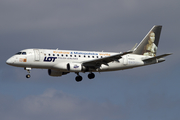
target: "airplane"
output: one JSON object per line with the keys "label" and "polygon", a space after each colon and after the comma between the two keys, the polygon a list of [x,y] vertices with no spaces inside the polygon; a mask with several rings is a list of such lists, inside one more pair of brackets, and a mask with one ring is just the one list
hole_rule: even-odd
{"label": "airplane", "polygon": [[12,66],[25,68],[23,70],[27,70],[28,74],[27,73],[26,78],[30,78],[30,72],[32,68],[43,69],[48,69],[48,74],[51,76],[60,76],[65,75],[71,72],[73,72],[77,74],[78,75],[74,78],[78,82],[82,81],[82,76],[78,73],[83,72],[81,73],[89,72],[88,77],[89,79],[93,79],[96,75],[92,72],[102,72],[122,70],[149,65],[163,62],[166,60],[162,57],[165,57],[172,54],[170,53],[164,54],[156,56],[159,40],[162,27],[161,25],[156,25],[152,27],[152,28],[138,45],[137,44],[130,50],[126,52],[115,53],[111,52],[105,52],[83,51],[70,50],[48,49],[28,49],[22,50],[11,57],[6,61],[7,64]]}

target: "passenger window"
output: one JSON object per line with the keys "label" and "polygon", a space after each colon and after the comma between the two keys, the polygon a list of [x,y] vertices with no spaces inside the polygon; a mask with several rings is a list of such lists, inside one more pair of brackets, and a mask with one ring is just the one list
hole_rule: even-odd
{"label": "passenger window", "polygon": [[50,54],[49,55],[50,57]]}
{"label": "passenger window", "polygon": [[85,55],[84,57],[86,57]]}
{"label": "passenger window", "polygon": [[91,57],[94,58],[94,56]]}
{"label": "passenger window", "polygon": [[76,57],[76,55],[73,56]]}
{"label": "passenger window", "polygon": [[72,57],[72,55],[69,56]]}
{"label": "passenger window", "polygon": [[68,55],[65,56],[68,57]]}
{"label": "passenger window", "polygon": [[63,53],[61,56],[63,57]]}
{"label": "passenger window", "polygon": [[56,55],[59,56],[59,54]]}
{"label": "passenger window", "polygon": [[55,54],[52,55],[55,56]]}
{"label": "passenger window", "polygon": [[97,57],[98,59],[98,56]]}
{"label": "passenger window", "polygon": [[87,57],[90,58],[90,56]]}

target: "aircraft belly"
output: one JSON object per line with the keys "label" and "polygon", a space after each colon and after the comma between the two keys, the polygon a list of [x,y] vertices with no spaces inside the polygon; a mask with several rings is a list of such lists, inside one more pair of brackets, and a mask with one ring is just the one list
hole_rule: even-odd
{"label": "aircraft belly", "polygon": [[123,69],[124,65],[121,63],[110,63],[107,65],[103,65],[105,64],[101,65],[100,70],[101,71],[112,71],[119,70]]}

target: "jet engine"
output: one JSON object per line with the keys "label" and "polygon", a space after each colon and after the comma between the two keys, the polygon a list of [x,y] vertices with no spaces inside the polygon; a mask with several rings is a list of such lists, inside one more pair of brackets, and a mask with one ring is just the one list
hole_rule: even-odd
{"label": "jet engine", "polygon": [[82,67],[82,64],[78,63],[68,63],[67,66],[67,70],[73,72],[81,72],[85,70],[86,69],[83,65]]}
{"label": "jet engine", "polygon": [[58,70],[48,69],[48,72],[49,76],[56,76],[56,77],[64,75],[70,73],[68,72],[63,72]]}

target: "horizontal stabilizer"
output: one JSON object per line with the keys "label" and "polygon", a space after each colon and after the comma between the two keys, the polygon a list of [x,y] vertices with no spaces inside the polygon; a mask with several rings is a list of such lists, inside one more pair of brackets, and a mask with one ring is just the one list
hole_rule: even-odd
{"label": "horizontal stabilizer", "polygon": [[160,59],[160,58],[168,56],[172,54],[173,53],[166,53],[168,54],[164,54],[150,58],[145,59],[143,60],[144,62],[151,61],[156,59]]}

